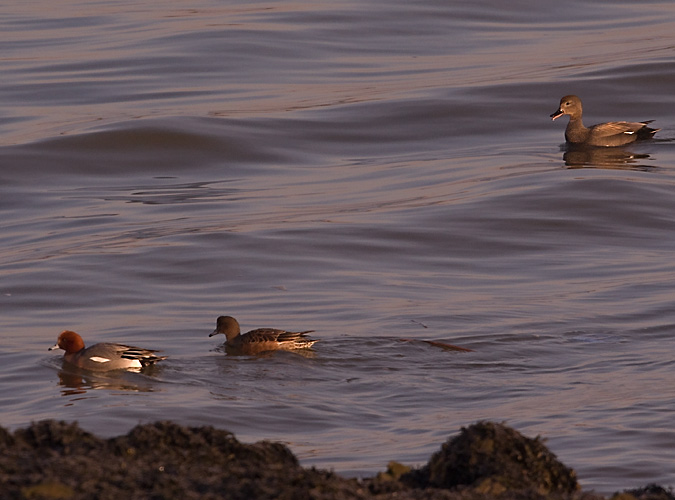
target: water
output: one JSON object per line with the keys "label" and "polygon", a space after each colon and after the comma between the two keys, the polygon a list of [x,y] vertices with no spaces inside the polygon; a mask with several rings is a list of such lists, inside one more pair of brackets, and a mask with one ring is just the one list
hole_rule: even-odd
{"label": "water", "polygon": [[[672,381],[675,320],[675,154],[672,89],[675,85],[675,8],[670,2],[464,3],[427,0],[423,2],[163,2],[62,2],[57,11],[44,2],[5,3],[0,9],[0,103],[0,334],[3,344],[0,372],[0,424],[13,429],[43,418],[74,420],[103,437],[124,433],[138,423],[168,418],[187,425],[211,425],[232,431],[243,441],[270,439],[286,442],[302,461],[352,476],[376,474],[392,459],[418,466],[461,426],[483,419],[502,420],[526,434],[547,436],[550,448],[578,474],[583,487],[605,493],[652,482],[675,485]],[[46,351],[63,328],[79,331],[87,342],[114,341],[161,349],[171,358],[151,373],[96,376],[63,370],[60,356]],[[564,120],[549,120],[562,94],[581,95],[587,124],[614,119],[655,120],[657,141],[581,155],[562,151]],[[227,357],[218,338],[208,338],[220,313],[236,316],[244,329],[266,326],[317,331],[314,353]],[[462,354],[402,339],[449,342],[475,350]]]}

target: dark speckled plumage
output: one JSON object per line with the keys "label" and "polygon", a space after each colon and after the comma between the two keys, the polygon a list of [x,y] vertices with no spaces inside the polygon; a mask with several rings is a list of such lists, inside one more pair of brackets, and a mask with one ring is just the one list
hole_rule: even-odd
{"label": "dark speckled plumage", "polygon": [[566,95],[561,100],[558,110],[550,115],[553,120],[565,114],[569,116],[570,119],[565,132],[566,141],[571,144],[609,147],[625,145],[640,140],[651,138],[659,129],[654,129],[647,126],[653,120],[641,122],[610,122],[594,125],[590,127],[584,127],[582,120],[582,103],[580,98],[574,95]]}
{"label": "dark speckled plumage", "polygon": [[262,352],[274,350],[285,350],[308,349],[317,341],[305,335],[314,331],[294,332],[270,328],[260,328],[241,334],[240,326],[236,319],[230,316],[220,316],[217,320],[216,328],[209,336],[224,334],[227,338],[225,345],[227,352],[234,354],[256,354]]}

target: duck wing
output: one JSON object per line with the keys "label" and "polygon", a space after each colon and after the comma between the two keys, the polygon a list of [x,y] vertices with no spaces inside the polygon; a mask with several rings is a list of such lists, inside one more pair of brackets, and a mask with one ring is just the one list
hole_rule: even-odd
{"label": "duck wing", "polygon": [[585,143],[594,146],[622,146],[637,141],[651,138],[660,129],[654,129],[647,126],[652,121],[638,122],[611,122],[595,125],[589,128],[589,134]]}
{"label": "duck wing", "polygon": [[591,132],[596,138],[607,137],[624,134],[633,135],[646,126],[648,122],[627,122],[623,121],[621,122],[609,122],[596,125],[591,128]]}
{"label": "duck wing", "polygon": [[150,365],[162,360],[167,359],[167,356],[159,356],[154,354],[161,351],[136,347],[123,344],[111,343],[100,343],[89,348],[84,351],[88,360],[100,363],[110,363],[110,366],[122,367],[131,366],[128,362],[134,363],[136,362],[142,366]]}
{"label": "duck wing", "polygon": [[308,333],[314,332],[312,330],[301,332],[293,332],[284,330],[269,328],[260,328],[248,332],[244,335],[246,343],[273,342],[285,342],[297,340],[299,338],[304,336]]}
{"label": "duck wing", "polygon": [[127,359],[135,359],[141,361],[141,363],[150,362],[154,362],[162,359],[166,359],[166,356],[158,356],[154,354],[161,351],[118,344],[116,346],[121,357]]}

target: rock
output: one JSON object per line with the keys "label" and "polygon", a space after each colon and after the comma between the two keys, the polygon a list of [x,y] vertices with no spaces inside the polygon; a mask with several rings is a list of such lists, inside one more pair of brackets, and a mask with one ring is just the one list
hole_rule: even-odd
{"label": "rock", "polygon": [[[359,480],[342,478],[329,471],[301,467],[292,452],[283,444],[264,441],[252,444],[241,443],[229,432],[209,427],[185,427],[167,421],[137,426],[124,436],[102,439],[84,431],[75,423],[43,421],[11,433],[0,427],[0,496],[1,500],[28,499],[75,500],[96,498],[103,500],[125,498],[137,500],[153,499],[172,500],[258,499],[293,500],[448,500],[526,499],[598,500],[603,497],[579,491],[574,472],[560,463],[539,439],[528,439],[505,425],[483,422],[468,427],[444,444],[423,469],[413,469],[391,461],[387,471],[369,479]],[[669,491],[652,485],[645,488],[624,493],[612,500],[675,500]]]}
{"label": "rock", "polygon": [[531,490],[542,495],[554,493],[559,494],[571,494],[579,489],[575,472],[558,461],[555,455],[547,449],[539,438],[532,439],[524,436],[517,431],[504,425],[490,422],[480,422],[461,430],[459,435],[447,441],[438,452],[432,456],[422,476],[426,475],[430,486],[450,489],[468,485],[480,493],[497,496],[511,490]]}
{"label": "rock", "polygon": [[106,440],[100,439],[82,430],[78,425],[46,420],[12,434],[0,435],[0,498],[20,498],[117,499],[124,497],[138,499],[199,499],[236,498],[247,499],[302,498],[312,491],[312,498],[360,498],[361,486],[354,480],[345,480],[330,472],[302,468],[289,449],[282,444],[263,441],[251,445],[240,443],[231,433],[210,427],[190,428],[167,422],[137,426],[126,435]]}
{"label": "rock", "polygon": [[650,484],[641,488],[629,490],[619,494],[615,494],[612,498],[612,500],[675,500],[675,496],[673,494],[672,489],[666,489],[658,485]]}

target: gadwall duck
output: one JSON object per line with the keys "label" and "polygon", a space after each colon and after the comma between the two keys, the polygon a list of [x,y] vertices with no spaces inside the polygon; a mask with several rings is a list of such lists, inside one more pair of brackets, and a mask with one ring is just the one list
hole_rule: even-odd
{"label": "gadwall duck", "polygon": [[577,95],[568,95],[561,98],[558,110],[549,116],[554,120],[564,114],[569,115],[569,122],[566,128],[565,135],[566,141],[571,144],[580,145],[613,147],[625,145],[640,140],[651,138],[659,129],[654,129],[646,126],[654,120],[639,122],[610,122],[598,124],[587,128],[582,123],[582,101]]}
{"label": "gadwall duck", "polygon": [[260,328],[241,334],[240,326],[236,319],[230,316],[219,316],[217,320],[216,327],[209,337],[219,334],[225,334],[226,338],[225,348],[228,353],[249,355],[274,350],[285,350],[308,349],[317,341],[305,336],[313,331],[294,332],[270,328]]}
{"label": "gadwall duck", "polygon": [[115,343],[99,343],[86,348],[82,337],[74,331],[65,330],[60,334],[56,344],[48,350],[62,349],[65,351],[64,360],[71,364],[84,369],[94,371],[127,370],[132,370],[136,371],[168,358],[164,356],[158,356],[153,354],[160,351],[146,349]]}

